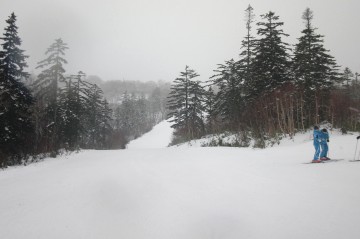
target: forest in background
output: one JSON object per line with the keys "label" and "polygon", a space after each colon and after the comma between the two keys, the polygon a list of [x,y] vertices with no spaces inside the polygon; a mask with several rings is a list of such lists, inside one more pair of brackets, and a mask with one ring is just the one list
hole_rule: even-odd
{"label": "forest in background", "polygon": [[[6,19],[7,26],[3,34],[0,55],[0,167],[30,162],[44,156],[54,157],[64,151],[72,151],[80,149],[123,149],[129,141],[138,137],[148,131],[157,123],[166,118],[170,119],[175,130],[172,145],[208,135],[235,134],[238,140],[230,146],[250,146],[250,141],[255,140],[254,146],[262,148],[287,136],[292,137],[296,132],[304,131],[317,124],[330,123],[332,127],[341,128],[343,132],[359,130],[360,94],[359,74],[346,67],[342,71],[324,45],[324,36],[320,35],[312,22],[314,15],[310,9],[305,10],[302,17],[304,26],[297,44],[291,45],[284,40],[288,35],[283,32],[281,18],[271,11],[260,16],[262,21],[255,22],[253,7],[249,6],[245,11],[247,33],[240,45],[239,58],[227,60],[214,70],[215,74],[205,82],[198,80],[199,74],[188,66],[171,84],[165,82],[103,81],[97,76],[86,76],[85,72],[70,73],[65,71],[66,56],[69,46],[61,39],[56,39],[47,49],[43,60],[38,63],[39,75],[30,75],[26,70],[28,57],[22,49],[14,12]],[[220,141],[213,145],[223,145]]]}
{"label": "forest in background", "polygon": [[[199,74],[188,66],[172,84],[168,107],[170,111],[168,118],[172,119],[175,134],[173,145],[210,134],[220,135],[235,134],[237,139],[231,146],[249,146],[251,141],[255,141],[254,146],[262,148],[277,142],[284,137],[292,136],[297,132],[304,131],[316,125],[328,123],[333,127],[340,128],[344,133],[348,131],[358,131],[360,127],[360,84],[358,80],[359,74],[346,67],[342,71],[337,64],[335,59],[324,46],[324,36],[318,33],[313,23],[314,14],[308,7],[302,14],[303,29],[297,43],[293,45],[288,44],[285,40],[289,35],[282,30],[283,23],[274,12],[270,11],[262,15],[260,22],[255,22],[254,10],[250,5],[245,11],[245,25],[247,32],[240,47],[239,58],[227,60],[223,64],[219,64],[214,76],[205,83],[198,80]],[[223,145],[220,140],[213,145]]]}
{"label": "forest in background", "polygon": [[156,82],[104,81],[94,76],[86,76],[85,72],[69,73],[64,68],[67,63],[66,53],[69,49],[68,45],[61,39],[56,39],[46,50],[44,59],[35,67],[41,71],[38,75],[31,75],[24,70],[27,66],[26,60],[28,57],[21,48],[21,41],[16,23],[16,16],[13,12],[6,21],[7,25],[3,34],[0,55],[0,167],[31,162],[45,156],[55,157],[65,151],[73,151],[81,149],[124,149],[129,141],[142,135],[166,117],[166,98],[171,84],[160,81]]}

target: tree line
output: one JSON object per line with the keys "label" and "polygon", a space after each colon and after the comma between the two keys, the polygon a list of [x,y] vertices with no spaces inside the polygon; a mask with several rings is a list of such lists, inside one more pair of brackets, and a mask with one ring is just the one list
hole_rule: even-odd
{"label": "tree line", "polygon": [[[172,121],[176,136],[173,143],[183,142],[192,139],[198,138],[206,134],[217,134],[225,132],[235,133],[239,136],[237,145],[248,146],[251,138],[255,140],[255,147],[265,147],[267,142],[277,140],[286,135],[293,136],[296,132],[307,130],[311,125],[328,122],[344,131],[360,129],[359,117],[360,95],[360,86],[358,80],[359,73],[354,74],[348,67],[341,73],[335,60],[324,46],[324,36],[318,33],[312,22],[314,16],[312,11],[308,8],[303,12],[302,19],[304,23],[304,27],[296,44],[292,46],[283,40],[288,36],[282,29],[283,23],[275,13],[270,11],[260,16],[262,20],[255,22],[254,9],[250,6],[245,10],[246,22],[246,35],[242,41],[239,59],[230,59],[218,65],[214,76],[204,83],[200,83],[198,79],[199,74],[188,66],[172,84],[168,107],[170,111],[168,116]],[[256,23],[256,35],[252,32]]]}
{"label": "tree line", "polygon": [[61,39],[56,39],[48,48],[45,53],[45,59],[39,62],[36,68],[42,71],[29,82],[30,75],[24,70],[27,66],[26,60],[28,57],[21,48],[22,41],[18,35],[18,28],[16,24],[17,18],[13,12],[6,21],[7,25],[3,34],[0,55],[0,167],[28,162],[30,156],[48,155],[54,157],[63,150],[94,149],[107,149],[124,148],[129,141],[148,131],[157,123],[165,117],[164,100],[160,88],[155,88],[149,97],[125,93],[122,100],[109,104],[104,97],[102,89],[98,85],[87,81],[85,73],[80,71],[75,74],[66,74],[64,66],[67,62],[64,56],[69,46]]}

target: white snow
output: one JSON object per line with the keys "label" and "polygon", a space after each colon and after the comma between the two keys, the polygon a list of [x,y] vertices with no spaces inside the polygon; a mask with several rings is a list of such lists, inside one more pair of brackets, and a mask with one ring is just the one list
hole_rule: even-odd
{"label": "white snow", "polygon": [[[50,159],[24,167],[13,167],[0,172],[0,238],[9,239],[113,239],[208,239],[212,238],[229,239],[340,239],[360,239],[360,163],[349,162],[354,156],[356,141],[355,135],[341,135],[333,132],[330,141],[330,157],[345,160],[320,164],[304,164],[312,159],[313,147],[308,133],[296,138],[295,142],[286,141],[278,146],[262,150],[246,148],[203,148],[199,147],[141,148],[160,141],[159,134],[153,140],[150,133],[138,140],[137,147],[126,150],[102,151],[89,150],[57,159]],[[158,147],[167,145],[164,140]],[[161,126],[153,128],[157,131]],[[146,137],[150,140],[145,144]]]}
{"label": "white snow", "polygon": [[172,136],[173,130],[170,126],[171,126],[171,123],[165,120],[164,120],[153,128],[151,131],[145,134],[141,137],[137,139],[132,141],[127,145],[127,149],[134,149],[153,148],[164,148],[168,146],[171,140]]}

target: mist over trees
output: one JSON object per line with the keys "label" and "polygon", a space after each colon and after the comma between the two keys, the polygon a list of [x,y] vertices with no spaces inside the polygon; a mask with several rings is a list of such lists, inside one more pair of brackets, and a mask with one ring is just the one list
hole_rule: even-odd
{"label": "mist over trees", "polygon": [[229,133],[236,135],[237,141],[233,146],[248,146],[253,139],[255,147],[265,147],[270,143],[275,143],[284,136],[292,136],[297,132],[306,130],[314,124],[327,123],[346,132],[360,130],[360,89],[359,74],[346,67],[342,71],[324,44],[324,36],[319,33],[313,23],[314,14],[308,7],[298,19],[303,21],[303,28],[295,45],[291,45],[286,42],[288,35],[282,28],[284,24],[276,13],[271,11],[261,15],[259,22],[255,21],[254,9],[250,5],[244,12],[246,33],[239,47],[238,59],[228,59],[217,65],[212,77],[202,82],[197,71],[187,65],[172,84],[161,81],[156,82],[124,81],[104,81],[96,76],[88,76],[83,72],[66,72],[66,54],[71,48],[59,37],[46,49],[44,58],[39,62],[37,68],[42,71],[37,75],[26,72],[28,57],[22,49],[15,14],[11,14],[6,21],[6,27],[1,38],[0,65],[0,167],[30,162],[42,156],[55,156],[64,151],[74,151],[80,149],[118,149],[125,148],[127,143],[148,131],[155,125],[166,118],[170,119],[175,130],[173,144],[183,142],[213,134],[218,135]]}
{"label": "mist over trees", "polygon": [[[46,50],[44,59],[39,62],[37,68],[42,71],[37,75],[30,75],[23,69],[27,67],[26,61],[27,57],[21,49],[21,42],[16,24],[16,17],[13,12],[6,22],[7,26],[1,39],[3,42],[0,56],[0,167],[24,163],[48,155],[54,157],[65,150],[92,149],[123,149],[129,141],[140,136],[166,117],[166,97],[169,91],[170,85],[163,82],[130,82],[126,81],[116,82],[105,82],[96,77],[88,77],[81,71],[75,74],[67,73],[65,69],[67,62],[66,53],[69,49],[68,45],[60,38],[55,40]],[[99,85],[105,88],[105,95],[103,89]]]}
{"label": "mist over trees", "polygon": [[[238,139],[234,146],[248,146],[250,138],[255,141],[254,147],[266,147],[267,144],[276,142],[284,136],[293,136],[296,132],[303,131],[316,124],[325,123],[331,123],[332,127],[340,128],[345,132],[349,130],[355,131],[360,129],[360,110],[358,73],[353,74],[349,68],[345,68],[344,72],[340,72],[335,60],[324,46],[324,36],[317,33],[312,21],[314,16],[313,12],[307,7],[302,16],[304,27],[297,42],[293,47],[286,42],[287,35],[282,28],[284,23],[273,11],[260,15],[260,21],[255,23],[254,9],[250,5],[245,11],[245,18],[247,34],[242,42],[239,59],[226,60],[224,64],[219,64],[215,71],[215,75],[201,85],[204,90],[199,97],[202,101],[202,122],[198,128],[199,135],[189,135],[192,140],[208,134],[222,134],[227,133],[236,134]],[[178,87],[178,78],[173,83],[170,98],[177,99],[176,106],[170,103],[169,108],[175,130],[175,138],[173,143],[183,142],[189,140],[188,123],[179,124],[190,112],[185,98],[181,100],[177,95],[181,95],[183,88]],[[256,36],[253,30],[256,23]],[[205,131],[201,126],[205,124]]]}

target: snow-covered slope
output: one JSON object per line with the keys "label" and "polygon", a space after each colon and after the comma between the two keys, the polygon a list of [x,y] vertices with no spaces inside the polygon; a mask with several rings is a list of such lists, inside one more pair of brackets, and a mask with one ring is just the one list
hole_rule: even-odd
{"label": "snow-covered slope", "polygon": [[311,160],[313,150],[312,143],[308,135],[300,136],[296,143],[287,142],[276,147],[265,149],[180,147],[156,149],[137,149],[110,151],[97,151],[91,150],[58,159],[51,159],[24,167],[13,167],[0,172],[0,238],[9,239],[83,239],[117,239],[121,238],[134,239],[207,239],[211,238],[232,239],[244,238],[249,239],[336,239],[340,238],[353,239],[360,239],[360,230],[358,226],[360,219],[360,164],[347,161],[353,158],[356,142],[355,136],[333,134],[331,138],[330,152],[331,157],[345,160],[321,164],[303,164]]}
{"label": "snow-covered slope", "polygon": [[160,123],[154,127],[151,131],[145,134],[141,137],[137,139],[132,141],[127,145],[127,149],[134,149],[153,148],[164,148],[168,146],[171,140],[172,136],[173,130],[170,126],[172,124],[165,120]]}

